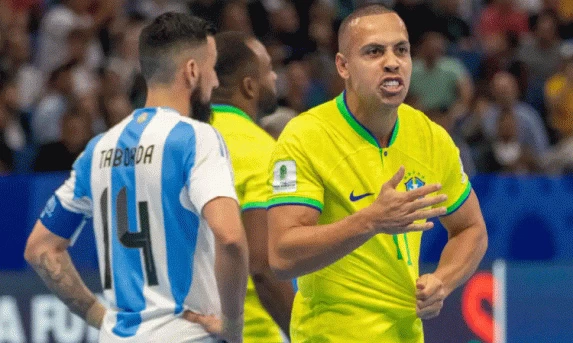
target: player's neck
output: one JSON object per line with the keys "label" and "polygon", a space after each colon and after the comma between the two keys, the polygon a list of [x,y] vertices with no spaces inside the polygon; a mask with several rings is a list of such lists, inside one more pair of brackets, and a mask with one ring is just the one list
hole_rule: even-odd
{"label": "player's neck", "polygon": [[220,97],[214,94],[212,98],[212,104],[223,104],[233,106],[239,109],[247,114],[252,120],[256,122],[257,116],[257,106],[256,101],[247,99],[243,97],[236,95],[236,94],[230,97]]}
{"label": "player's neck", "polygon": [[147,99],[144,107],[169,107],[175,110],[181,114],[185,116],[189,116],[191,108],[189,96],[182,96],[180,92],[175,91],[172,86],[166,86],[166,87],[154,85],[154,86],[148,88]]}
{"label": "player's neck", "polygon": [[378,104],[370,106],[361,102],[356,98],[351,95],[347,97],[347,105],[350,111],[358,121],[361,124],[369,130],[383,147],[387,146],[393,131],[397,118],[397,108],[382,106]]}

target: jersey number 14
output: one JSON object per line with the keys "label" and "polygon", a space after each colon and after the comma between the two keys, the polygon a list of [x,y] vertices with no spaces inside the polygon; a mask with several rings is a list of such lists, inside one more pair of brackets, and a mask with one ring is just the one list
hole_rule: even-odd
{"label": "jersey number 14", "polygon": [[[158,285],[157,275],[152,251],[148,210],[148,205],[146,201],[138,202],[138,208],[140,228],[140,232],[129,232],[128,227],[128,220],[127,195],[126,188],[122,187],[119,192],[116,199],[116,217],[111,219],[116,221],[117,233],[117,237],[122,246],[129,249],[142,249],[147,277],[147,282],[149,286]],[[101,215],[103,226],[104,254],[104,289],[111,289],[110,247],[108,213],[108,188],[105,188],[100,199]]]}

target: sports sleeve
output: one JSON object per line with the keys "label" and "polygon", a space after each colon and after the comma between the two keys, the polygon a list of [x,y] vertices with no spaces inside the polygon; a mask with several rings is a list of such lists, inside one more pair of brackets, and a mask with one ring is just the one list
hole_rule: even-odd
{"label": "sports sleeve", "polygon": [[467,200],[471,191],[471,184],[467,175],[464,170],[459,150],[447,132],[440,127],[437,131],[438,148],[437,159],[439,164],[438,169],[440,171],[442,188],[441,193],[446,194],[448,198],[445,204],[447,210],[446,215],[451,214],[461,207],[463,203]]}
{"label": "sports sleeve", "polygon": [[93,151],[101,136],[101,134],[92,139],[88,144],[86,148],[74,162],[69,178],[56,190],[54,194],[47,202],[40,216],[40,220],[45,227],[54,234],[66,239],[71,239],[73,244],[74,239],[78,236],[86,221],[86,219],[92,216],[91,175],[91,167]]}
{"label": "sports sleeve", "polygon": [[187,162],[190,169],[190,174],[188,182],[188,194],[192,203],[200,214],[204,206],[210,201],[218,197],[228,197],[237,200],[234,184],[232,169],[228,151],[224,141],[218,132],[212,126],[205,124],[196,127],[195,149],[194,158]]}
{"label": "sports sleeve", "polygon": [[302,115],[289,122],[280,137],[271,156],[271,161],[269,166],[270,182],[272,189],[268,204],[269,208],[281,205],[300,205],[312,207],[320,211],[323,209],[324,189],[323,183],[313,163],[312,153],[316,152],[316,147],[321,145],[316,142],[318,135],[308,126],[303,125],[306,118]]}
{"label": "sports sleeve", "polygon": [[[238,185],[237,190],[241,205],[243,211],[251,209],[266,209],[269,196],[272,192],[272,188],[268,181],[268,167],[274,145],[274,142],[268,142],[259,141],[253,142],[252,146],[245,146],[248,150],[249,154],[242,160],[239,167],[235,169],[235,173],[241,173],[244,171],[245,174],[240,177],[241,183]],[[257,146],[257,143],[263,146]]]}

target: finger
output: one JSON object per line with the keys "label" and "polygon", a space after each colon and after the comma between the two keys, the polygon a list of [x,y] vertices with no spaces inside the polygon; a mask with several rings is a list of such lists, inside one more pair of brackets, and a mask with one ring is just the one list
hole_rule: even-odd
{"label": "finger", "polygon": [[442,290],[438,290],[438,291],[431,294],[432,295],[421,297],[423,296],[417,297],[418,299],[416,303],[418,308],[422,310],[426,308],[431,307],[436,303],[445,301],[444,300],[444,293]]}
{"label": "finger", "polygon": [[[429,274],[425,274],[421,276],[416,280],[416,286],[417,290],[420,290],[425,288],[428,281]],[[415,292],[418,293],[418,292],[419,291]]]}
{"label": "finger", "polygon": [[416,308],[416,312],[419,318],[424,319],[430,319],[434,318],[438,316],[443,306],[443,300],[442,302],[438,302],[431,306],[423,309]]}
{"label": "finger", "polygon": [[399,233],[403,233],[421,231],[426,231],[433,228],[435,223],[431,222],[425,222],[423,223],[411,223],[404,227],[403,227]]}
{"label": "finger", "polygon": [[447,195],[443,194],[440,194],[436,196],[428,197],[418,198],[411,203],[411,212],[421,209],[435,205],[443,202],[447,200]]}
{"label": "finger", "polygon": [[414,222],[420,220],[428,219],[444,215],[447,213],[447,209],[444,207],[437,207],[439,208],[435,208],[424,210],[418,210],[405,216],[404,220],[408,222]]}
{"label": "finger", "polygon": [[200,324],[204,322],[204,316],[193,312],[188,310],[187,310],[182,314],[183,318],[189,321]]}
{"label": "finger", "polygon": [[405,169],[404,166],[401,166],[391,179],[384,184],[387,185],[391,187],[392,189],[396,189],[396,188],[399,184],[403,178],[405,173]]}
{"label": "finger", "polygon": [[408,199],[411,201],[432,193],[436,192],[442,188],[441,184],[437,183],[436,184],[432,184],[426,185],[416,189],[406,192]]}

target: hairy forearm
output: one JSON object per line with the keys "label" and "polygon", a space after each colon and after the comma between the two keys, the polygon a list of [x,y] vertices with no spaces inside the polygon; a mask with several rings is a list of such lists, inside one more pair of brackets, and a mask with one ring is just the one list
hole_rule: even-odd
{"label": "hairy forearm", "polygon": [[269,253],[271,266],[280,279],[288,279],[300,276],[323,268],[333,263],[358,248],[373,236],[373,232],[362,215],[358,212],[339,221],[331,224],[290,228],[281,236],[279,241],[274,244],[270,243],[271,247]]}
{"label": "hairy forearm", "polygon": [[289,329],[293,302],[295,293],[291,282],[278,280],[270,270],[270,269],[265,272],[252,276],[257,293],[262,304],[274,320],[285,334],[289,336]]}
{"label": "hairy forearm", "polygon": [[464,230],[454,236],[450,237],[443,251],[437,268],[434,275],[443,281],[447,296],[456,288],[465,282],[475,272],[485,253],[488,243],[487,235],[485,227],[480,225],[475,225]]}
{"label": "hairy forearm", "polygon": [[85,320],[91,325],[97,328],[101,326],[105,309],[98,301],[94,294],[85,285],[73,264],[67,251],[44,251],[37,256],[29,260],[29,262],[42,279],[49,289],[55,293],[70,309],[73,312]]}

